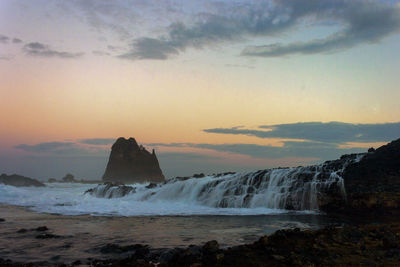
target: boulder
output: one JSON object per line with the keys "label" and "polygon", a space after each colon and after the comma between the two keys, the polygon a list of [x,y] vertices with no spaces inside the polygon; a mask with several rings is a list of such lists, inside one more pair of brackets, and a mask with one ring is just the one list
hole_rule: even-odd
{"label": "boulder", "polygon": [[11,175],[2,174],[0,177],[0,184],[11,185],[11,186],[22,187],[29,186],[44,187],[45,185],[43,183],[31,178],[30,178],[15,174]]}
{"label": "boulder", "polygon": [[130,183],[153,182],[163,182],[165,179],[160,168],[159,163],[154,150],[150,154],[143,146],[139,146],[134,138],[125,139],[121,137],[113,144],[106,170],[103,176],[103,181],[108,182],[120,182],[130,184]]}

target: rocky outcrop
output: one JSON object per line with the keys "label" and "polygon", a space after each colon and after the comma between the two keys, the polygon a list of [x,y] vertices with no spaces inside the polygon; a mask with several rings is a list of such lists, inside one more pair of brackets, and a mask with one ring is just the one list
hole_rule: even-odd
{"label": "rocky outcrop", "polygon": [[121,137],[113,144],[108,164],[105,172],[103,176],[103,181],[110,182],[134,183],[147,182],[163,182],[165,179],[160,168],[158,160],[153,149],[152,153],[149,153],[143,146],[139,146],[134,138],[125,139]]}
{"label": "rocky outcrop", "polygon": [[343,176],[346,193],[346,201],[332,194],[320,205],[321,209],[328,212],[376,215],[389,215],[400,214],[400,138],[375,150],[370,148],[360,161],[351,163],[344,169]]}
{"label": "rocky outcrop", "polygon": [[11,186],[22,187],[29,186],[42,187],[46,186],[44,184],[34,179],[15,174],[11,175],[2,174],[0,177],[0,184],[11,185]]}
{"label": "rocky outcrop", "polygon": [[107,182],[103,184],[100,184],[94,188],[88,189],[85,193],[85,194],[89,194],[96,197],[103,198],[119,198],[124,196],[130,193],[135,193],[136,189],[135,187],[125,185],[116,183]]}
{"label": "rocky outcrop", "polygon": [[88,265],[95,266],[168,266],[172,267],[179,266],[261,266],[368,266],[400,266],[400,229],[398,223],[389,225],[372,225],[335,227],[331,226],[320,230],[309,230],[301,231],[300,229],[280,230],[269,236],[264,236],[252,244],[247,244],[226,248],[221,248],[216,240],[209,241],[202,246],[194,245],[185,248],[163,249],[156,249],[140,244],[121,246],[117,244],[107,244],[99,249],[101,253],[114,256],[113,258],[102,260],[91,260]]}

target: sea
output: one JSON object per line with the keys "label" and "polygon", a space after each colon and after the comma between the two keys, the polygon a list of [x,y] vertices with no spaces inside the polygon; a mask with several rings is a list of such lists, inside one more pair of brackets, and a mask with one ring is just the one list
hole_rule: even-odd
{"label": "sea", "polygon": [[[74,183],[47,183],[45,187],[19,187],[0,185],[0,217],[6,221],[0,222],[0,258],[23,262],[38,262],[42,261],[66,263],[84,259],[111,257],[100,252],[105,244],[129,245],[136,244],[148,245],[153,248],[166,248],[185,247],[191,245],[201,245],[210,240],[217,240],[222,248],[253,242],[262,236],[270,234],[278,230],[291,228],[316,229],[337,222],[323,214],[314,210],[291,211],[283,209],[256,207],[214,207],[186,198],[170,198],[162,197],[156,198],[138,199],[138,194],[128,194],[122,197],[110,198],[99,197],[85,192],[97,185]],[[34,229],[44,225],[50,230],[44,231],[57,237],[44,239],[37,237],[43,233]],[[137,191],[146,191],[147,184],[133,184]]]}

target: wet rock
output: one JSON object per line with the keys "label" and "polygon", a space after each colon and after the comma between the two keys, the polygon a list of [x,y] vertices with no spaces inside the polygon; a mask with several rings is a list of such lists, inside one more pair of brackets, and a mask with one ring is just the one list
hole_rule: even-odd
{"label": "wet rock", "polygon": [[83,263],[79,260],[77,260],[73,262],[72,263],[73,266],[80,265]]}
{"label": "wet rock", "polygon": [[117,198],[122,197],[128,194],[136,192],[136,188],[131,186],[127,186],[120,183],[115,183],[107,182],[99,185],[94,188],[89,189],[85,191],[85,194],[90,194],[97,197],[106,198]]}
{"label": "wet rock", "polygon": [[203,248],[202,248],[204,253],[216,253],[219,249],[219,245],[217,241],[215,240],[211,240],[213,241],[208,241],[208,242],[204,244]]}
{"label": "wet rock", "polygon": [[375,150],[369,149],[367,153],[358,161],[351,162],[344,170],[342,174],[346,192],[346,201],[337,197],[336,191],[325,195],[323,200],[320,203],[320,208],[324,211],[329,213],[346,214],[354,216],[365,216],[400,215],[400,139],[398,139],[378,148]]}
{"label": "wet rock", "polygon": [[150,183],[150,184],[145,187],[145,188],[150,189],[157,187],[157,184],[155,183]]}
{"label": "wet rock", "polygon": [[22,228],[18,230],[17,233],[25,233],[29,230]]}
{"label": "wet rock", "polygon": [[148,247],[140,244],[131,245],[125,246],[121,246],[117,244],[106,244],[106,245],[100,248],[100,252],[104,254],[119,254],[129,252],[136,252],[134,253],[138,255],[141,254],[145,254],[149,252]]}
{"label": "wet rock", "polygon": [[42,233],[44,234],[40,234],[35,237],[37,239],[50,239],[61,238],[62,236],[57,235],[49,233]]}
{"label": "wet rock", "polygon": [[33,230],[38,231],[45,231],[50,230],[45,226],[42,226],[38,227],[35,229]]}
{"label": "wet rock", "polygon": [[2,218],[0,218],[0,222],[5,222],[6,220]]}
{"label": "wet rock", "polygon": [[203,173],[199,173],[201,174],[195,174],[194,173],[193,178],[201,178],[205,177],[205,174]]}

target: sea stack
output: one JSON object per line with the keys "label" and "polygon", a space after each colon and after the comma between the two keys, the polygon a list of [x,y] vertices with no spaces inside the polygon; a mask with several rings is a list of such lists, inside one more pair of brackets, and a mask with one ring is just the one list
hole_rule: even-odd
{"label": "sea stack", "polygon": [[165,179],[160,168],[158,160],[153,149],[152,154],[141,145],[139,146],[134,138],[126,139],[120,136],[112,146],[112,148],[107,167],[102,179],[106,182],[136,183],[145,182],[163,182]]}

